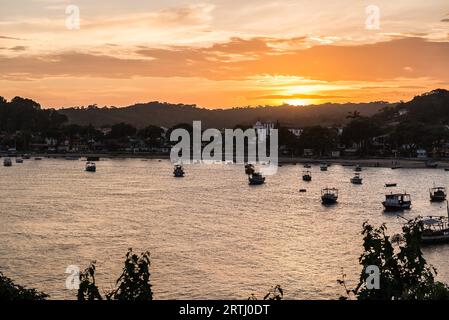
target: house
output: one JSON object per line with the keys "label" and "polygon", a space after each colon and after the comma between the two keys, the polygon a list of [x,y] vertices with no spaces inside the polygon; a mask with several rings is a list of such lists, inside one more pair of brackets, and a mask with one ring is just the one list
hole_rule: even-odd
{"label": "house", "polygon": [[301,136],[304,130],[303,129],[295,128],[291,128],[287,130],[298,138]]}
{"label": "house", "polygon": [[263,123],[259,121],[257,121],[255,125],[254,124],[253,129],[256,129],[256,131],[259,137],[263,137],[263,136],[267,137],[270,136],[272,130],[275,128],[275,124],[273,122],[269,122]]}
{"label": "house", "polygon": [[303,153],[305,157],[310,157],[314,155],[313,150],[314,149],[304,149],[304,152]]}
{"label": "house", "polygon": [[416,154],[418,158],[427,158],[427,154],[426,150],[422,149],[418,149],[417,151],[416,149]]}

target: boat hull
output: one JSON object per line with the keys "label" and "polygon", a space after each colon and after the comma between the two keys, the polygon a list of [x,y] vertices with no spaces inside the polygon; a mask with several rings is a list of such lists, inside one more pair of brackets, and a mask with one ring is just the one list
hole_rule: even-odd
{"label": "boat hull", "polygon": [[383,201],[383,205],[385,209],[385,211],[398,211],[409,210],[411,207],[411,203],[404,204],[398,205],[392,204],[388,204],[384,202]]}

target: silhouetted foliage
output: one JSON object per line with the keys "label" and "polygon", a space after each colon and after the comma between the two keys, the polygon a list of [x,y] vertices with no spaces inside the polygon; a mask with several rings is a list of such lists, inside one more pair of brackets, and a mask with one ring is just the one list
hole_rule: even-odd
{"label": "silhouetted foliage", "polygon": [[[282,289],[280,285],[276,285],[276,286],[269,290],[267,294],[263,297],[263,300],[271,301],[276,300],[282,300],[284,295],[283,289]],[[253,294],[247,299],[250,300],[258,300],[258,298]]]}
{"label": "silhouetted foliage", "polygon": [[[121,275],[117,280],[114,289],[106,294],[106,300],[137,301],[152,300],[152,293],[150,281],[150,252],[144,252],[139,256],[133,253],[132,249],[129,249],[125,260],[123,271]],[[95,282],[95,261],[80,275],[80,286],[77,297],[79,301],[94,300],[101,300],[103,299],[99,292],[98,288]]]}
{"label": "silhouetted foliage", "polygon": [[[402,227],[404,242],[395,250],[394,243],[391,237],[386,234],[387,229],[385,225],[375,228],[366,222],[363,225],[362,235],[364,236],[364,251],[358,260],[363,267],[358,284],[354,289],[347,289],[346,285],[345,276],[338,282],[345,287],[347,296],[342,299],[348,298],[353,295],[360,300],[406,300],[449,299],[449,289],[445,284],[435,281],[436,270],[432,266],[428,266],[421,250],[421,237],[423,229],[423,225],[421,221],[414,219]],[[380,289],[369,289],[366,284],[367,275],[366,270],[368,266],[377,266],[380,271]]]}
{"label": "silhouetted foliage", "polygon": [[129,301],[148,300],[152,300],[152,293],[150,281],[150,252],[144,252],[138,257],[130,248],[126,256],[125,265],[122,274],[117,281],[115,289],[107,294],[108,299]]}
{"label": "silhouetted foliage", "polygon": [[47,294],[40,292],[35,289],[28,289],[25,287],[16,284],[9,278],[5,276],[0,271],[0,301],[17,301],[26,300],[24,301],[31,300],[44,300],[49,297]]}
{"label": "silhouetted foliage", "polygon": [[80,273],[80,285],[78,290],[77,297],[78,301],[84,301],[103,300],[103,299],[96,284],[95,277],[95,272],[96,268],[95,266],[95,262],[92,262],[91,264],[84,272]]}

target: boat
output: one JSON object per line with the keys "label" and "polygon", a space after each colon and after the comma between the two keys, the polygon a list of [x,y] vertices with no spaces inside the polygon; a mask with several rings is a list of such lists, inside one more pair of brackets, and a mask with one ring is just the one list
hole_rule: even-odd
{"label": "boat", "polygon": [[431,202],[441,202],[446,200],[447,195],[446,188],[444,187],[434,187],[429,190]]}
{"label": "boat", "polygon": [[399,211],[407,209],[410,209],[411,205],[411,198],[410,194],[404,193],[398,193],[394,194],[392,193],[387,195],[386,194],[386,199],[382,203],[385,209],[385,211]]}
{"label": "boat", "polygon": [[93,162],[87,162],[86,165],[85,170],[88,172],[96,172],[96,164]]}
{"label": "boat", "polygon": [[265,177],[261,176],[263,175],[257,172],[255,172],[248,176],[250,186],[251,185],[261,185],[265,183]]}
{"label": "boat", "polygon": [[32,157],[28,154],[26,154],[22,156],[22,159],[27,160],[31,158]]}
{"label": "boat", "polygon": [[435,162],[430,160],[427,160],[425,164],[427,168],[437,168],[438,166],[439,165]]}
{"label": "boat", "polygon": [[302,193],[306,193],[307,191],[307,189],[300,189],[299,192]]}
{"label": "boat", "polygon": [[387,188],[392,187],[396,187],[397,185],[397,183],[386,183],[385,186]]}
{"label": "boat", "polygon": [[357,172],[361,172],[362,171],[362,167],[360,165],[356,165],[355,169],[353,169]]}
{"label": "boat", "polygon": [[327,171],[328,169],[328,165],[324,163],[320,165],[320,170],[323,171]]}
{"label": "boat", "polygon": [[12,163],[11,158],[5,158],[3,162],[4,166],[7,167],[11,167],[12,165]]}
{"label": "boat", "polygon": [[175,165],[173,173],[174,177],[179,178],[180,178],[184,177],[185,173],[182,165]]}
{"label": "boat", "polygon": [[309,164],[304,164],[304,168],[309,169],[311,168],[311,165]]}
{"label": "boat", "polygon": [[449,172],[449,168],[447,168],[443,169],[447,172]]}
{"label": "boat", "polygon": [[23,163],[24,162],[22,158],[18,157],[19,158],[16,158],[15,162],[19,164]]}
{"label": "boat", "polygon": [[363,183],[363,178],[360,177],[360,173],[356,173],[354,177],[350,179],[350,182],[353,184],[359,184],[359,185]]}
{"label": "boat", "polygon": [[65,159],[71,161],[76,161],[80,159],[80,157],[76,156],[66,156]]}
{"label": "boat", "polygon": [[312,181],[312,176],[310,171],[305,171],[303,174],[303,181],[307,181],[308,182]]}
{"label": "boat", "polygon": [[321,199],[323,204],[334,204],[337,202],[338,198],[338,189],[334,188],[326,188],[322,190],[321,195]]}
{"label": "boat", "polygon": [[449,203],[447,203],[447,216],[442,216],[438,217],[430,216],[421,218],[420,221],[423,225],[423,231],[421,236],[421,240],[422,244],[426,245],[442,243],[449,243]]}
{"label": "boat", "polygon": [[88,161],[94,162],[96,161],[100,161],[100,157],[96,156],[89,156],[85,159]]}
{"label": "boat", "polygon": [[35,157],[34,160],[39,161],[43,160],[42,159],[41,157]]}

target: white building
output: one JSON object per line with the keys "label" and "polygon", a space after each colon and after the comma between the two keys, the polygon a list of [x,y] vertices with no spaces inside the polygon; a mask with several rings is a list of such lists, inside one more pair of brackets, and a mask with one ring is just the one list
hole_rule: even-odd
{"label": "white building", "polygon": [[272,130],[275,128],[275,124],[273,122],[269,122],[263,123],[259,121],[257,121],[255,125],[253,127],[254,130],[255,128],[259,137],[265,136],[266,137],[270,135]]}

